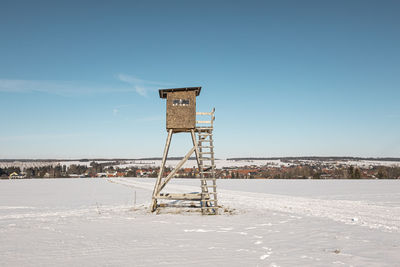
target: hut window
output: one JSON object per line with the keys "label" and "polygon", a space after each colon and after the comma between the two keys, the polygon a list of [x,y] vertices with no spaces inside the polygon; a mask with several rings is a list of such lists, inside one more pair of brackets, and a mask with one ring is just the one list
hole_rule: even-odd
{"label": "hut window", "polygon": [[190,101],[188,100],[190,99],[173,99],[173,106],[189,106]]}

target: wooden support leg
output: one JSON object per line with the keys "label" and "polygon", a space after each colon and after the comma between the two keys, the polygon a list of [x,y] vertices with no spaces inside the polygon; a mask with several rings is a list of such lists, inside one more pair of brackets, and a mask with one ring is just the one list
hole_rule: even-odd
{"label": "wooden support leg", "polygon": [[160,169],[156,183],[153,191],[152,202],[151,207],[150,207],[152,212],[154,212],[156,210],[157,206],[157,202],[156,195],[158,194],[161,181],[164,170],[167,157],[169,149],[172,136],[172,129],[170,129],[168,133],[167,139],[161,164]]}

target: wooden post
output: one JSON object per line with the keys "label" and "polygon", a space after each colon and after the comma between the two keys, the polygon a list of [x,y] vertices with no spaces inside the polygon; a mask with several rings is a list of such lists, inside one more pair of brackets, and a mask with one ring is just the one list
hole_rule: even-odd
{"label": "wooden post", "polygon": [[157,195],[159,191],[158,188],[161,182],[161,180],[164,170],[165,164],[167,157],[173,132],[173,131],[171,128],[168,133],[168,134],[162,160],[159,173],[158,176],[153,192],[152,200],[151,211],[153,212],[156,210],[157,206],[157,202],[156,195]]}

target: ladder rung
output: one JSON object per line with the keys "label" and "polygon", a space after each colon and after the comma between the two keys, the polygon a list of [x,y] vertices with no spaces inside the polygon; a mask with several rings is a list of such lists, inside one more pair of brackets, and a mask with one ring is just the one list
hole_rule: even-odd
{"label": "ladder rung", "polygon": [[199,154],[212,154],[214,152],[199,152]]}
{"label": "ladder rung", "polygon": [[211,112],[196,112],[196,115],[212,115],[215,113]]}
{"label": "ladder rung", "polygon": [[202,185],[202,187],[206,187],[211,188],[209,187],[214,188],[218,187],[215,185],[214,185]]}
{"label": "ladder rung", "polygon": [[200,200],[201,198],[201,194],[203,193],[187,193],[183,194],[173,193],[166,193],[164,194],[162,193],[156,196],[157,199],[178,200]]}
{"label": "ladder rung", "polygon": [[200,148],[213,148],[215,146],[197,146]]}
{"label": "ladder rung", "polygon": [[214,140],[207,140],[203,139],[205,140],[199,140],[199,144],[201,142],[212,142]]}
{"label": "ladder rung", "polygon": [[212,131],[213,129],[213,127],[207,127],[204,126],[200,127],[196,127],[195,129],[198,131]]}

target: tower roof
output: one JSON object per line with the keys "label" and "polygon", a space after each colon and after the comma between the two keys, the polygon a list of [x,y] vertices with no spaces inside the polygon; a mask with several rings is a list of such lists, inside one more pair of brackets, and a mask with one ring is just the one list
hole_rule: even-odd
{"label": "tower roof", "polygon": [[201,87],[185,87],[183,88],[177,88],[163,89],[159,89],[159,92],[160,98],[165,98],[167,97],[167,93],[173,92],[184,91],[195,91],[197,97],[200,93],[201,89]]}

